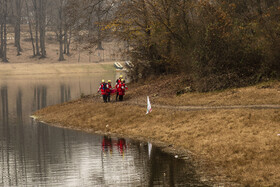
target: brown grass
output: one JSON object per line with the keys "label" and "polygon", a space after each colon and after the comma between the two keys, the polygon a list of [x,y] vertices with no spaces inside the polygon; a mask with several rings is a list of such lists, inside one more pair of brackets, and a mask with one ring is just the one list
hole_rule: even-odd
{"label": "brown grass", "polygon": [[62,63],[47,63],[43,64],[29,63],[23,63],[15,64],[11,63],[7,64],[0,64],[0,76],[21,76],[21,75],[34,77],[35,76],[43,76],[41,75],[48,76],[53,76],[53,74],[59,75],[68,74],[81,74],[86,75],[84,74],[101,73],[105,73],[110,67],[113,71],[113,63],[108,62],[104,62],[102,63],[97,63],[99,64],[93,63],[89,64],[89,63],[70,64]]}
{"label": "brown grass", "polygon": [[59,57],[59,43],[54,32],[48,31],[46,33],[46,58],[41,59],[40,56],[33,57],[32,43],[31,43],[29,31],[28,26],[22,24],[21,41],[21,45],[22,51],[20,56],[17,56],[17,50],[14,44],[14,38],[13,27],[11,24],[8,28],[7,41],[7,57],[10,63],[14,64],[17,63],[34,63],[38,64],[51,63],[65,63],[69,64],[78,63],[98,63],[102,60],[107,61],[113,61],[117,60],[118,61],[123,58],[123,55],[124,49],[120,43],[116,41],[108,42],[103,42],[102,45],[105,51],[101,52],[96,50],[94,46],[90,49],[88,48],[84,48],[85,46],[81,44],[75,43],[73,39],[72,39],[70,47],[70,55],[64,55],[65,60],[61,62],[58,61]]}
{"label": "brown grass", "polygon": [[[30,36],[26,33],[22,33],[22,38],[21,43],[22,51],[20,56],[17,56],[17,51],[15,46],[14,45],[14,41],[13,39],[7,40],[7,55],[9,62],[10,63],[14,64],[15,63],[36,63],[40,64],[45,63],[58,63],[59,55],[58,50],[59,52],[59,46],[57,42],[47,42],[46,45],[47,57],[42,59],[38,57],[33,57],[32,46],[31,42],[23,40],[29,37]],[[62,62],[73,63],[78,63],[78,52],[74,50],[72,50],[70,56],[64,55],[65,59],[66,60]],[[80,63],[88,63],[89,59],[88,55],[86,51],[82,51],[80,55]],[[13,34],[9,34],[7,38],[13,38]]]}
{"label": "brown grass", "polygon": [[149,80],[132,85],[133,90],[128,93],[127,97],[132,98],[137,97],[137,102],[146,102],[146,96],[149,95],[153,103],[165,105],[182,106],[190,105],[195,106],[205,105],[206,106],[218,106],[241,105],[251,105],[274,104],[280,104],[280,81],[273,81],[261,83],[257,85],[248,87],[240,88],[234,88],[221,91],[211,92],[206,93],[192,92],[185,94],[180,95],[176,96],[176,92],[191,84],[191,81],[187,77],[180,75],[177,76],[167,76]]}
{"label": "brown grass", "polygon": [[265,83],[267,84],[271,84],[274,86],[262,86],[264,83],[254,86],[244,88],[234,89],[229,89],[225,91],[216,92],[208,93],[192,93],[186,94],[179,96],[173,96],[170,98],[165,99],[161,98],[156,99],[156,101],[164,104],[171,105],[208,105],[212,106],[231,105],[246,105],[269,104],[280,104],[280,86],[279,81],[275,83]]}
{"label": "brown grass", "polygon": [[[25,32],[22,32],[22,37],[21,46],[23,51],[20,56],[17,56],[17,51],[13,39],[8,39],[7,54],[9,63],[0,63],[0,76],[17,76],[19,75],[32,76],[32,77],[37,75],[42,76],[53,76],[52,74],[60,75],[67,74],[78,74],[103,73],[106,71],[110,70],[110,71],[114,70],[113,63],[112,61],[101,62],[97,63],[92,63],[98,59],[92,54],[90,59],[88,51],[84,50],[79,51],[75,49],[71,49],[71,54],[68,56],[64,55],[65,60],[58,62],[59,55],[58,51],[60,47],[56,41],[47,41],[46,45],[47,57],[42,59],[41,60],[39,56],[33,57],[32,47],[31,43],[24,40],[29,37],[29,33]],[[13,38],[13,34],[9,33],[7,38]]]}
{"label": "brown grass", "polygon": [[[177,151],[182,150],[186,153],[191,150],[196,161],[200,161],[199,165],[204,174],[211,178],[212,176],[217,181],[228,181],[240,183],[241,185],[262,186],[275,186],[280,183],[280,175],[279,152],[280,148],[279,139],[280,110],[273,109],[265,110],[242,109],[228,110],[182,111],[154,108],[151,114],[145,116],[145,107],[141,107],[132,105],[127,102],[121,103],[112,103],[104,104],[91,98],[88,98],[45,108],[35,113],[42,120],[49,123],[64,127],[78,129],[90,132],[97,132],[111,134],[158,143],[162,143],[167,146],[175,148]],[[261,86],[237,89],[233,89],[243,98],[250,98],[252,94],[249,90],[259,90],[260,94],[254,95],[256,101],[261,101],[263,96],[268,94],[267,102],[272,103],[276,102],[278,98],[272,94],[278,89],[279,82],[270,83],[272,88],[259,89]],[[233,96],[223,99],[232,90],[228,90],[224,92],[201,94],[204,99],[199,100],[198,93],[191,93],[179,96],[185,98],[193,98],[193,95],[197,95],[198,104],[192,101],[195,106],[201,103],[208,104],[205,101],[213,100],[221,98],[218,104],[241,103],[244,101],[235,102]],[[134,95],[136,90],[132,89],[129,94]],[[158,100],[165,100],[165,98],[158,96]]]}

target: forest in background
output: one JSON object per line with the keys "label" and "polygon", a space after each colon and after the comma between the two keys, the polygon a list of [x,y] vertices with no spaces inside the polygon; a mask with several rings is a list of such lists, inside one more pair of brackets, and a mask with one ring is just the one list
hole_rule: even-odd
{"label": "forest in background", "polygon": [[[58,61],[64,61],[64,55],[70,55],[70,49],[80,50],[79,51],[84,49],[90,53],[92,53],[92,49],[97,46],[98,47],[94,49],[103,50],[101,43],[101,33],[98,22],[102,19],[104,20],[108,11],[104,14],[105,9],[110,5],[104,1],[79,1],[76,7],[76,1],[64,0],[0,0],[0,37],[1,41],[0,46],[0,57],[3,62],[8,62],[7,51],[8,40],[14,40],[13,44],[17,52],[16,56],[20,56],[24,52],[21,46],[23,42],[29,41],[31,46],[32,44],[33,57],[38,57],[39,60],[47,57],[46,43],[57,43],[59,47],[59,56]],[[28,33],[29,37],[26,37],[26,33]],[[103,42],[106,38],[102,38]]]}
{"label": "forest in background", "polygon": [[[87,50],[103,50],[102,42],[117,39],[126,43],[127,47],[126,53],[128,53],[133,66],[129,71],[131,78],[136,81],[141,78],[166,74],[185,74],[191,78],[193,89],[200,91],[207,91],[244,86],[271,79],[279,79],[280,67],[280,0],[274,0],[154,0],[0,0],[0,35],[1,39],[0,56],[3,62],[8,62],[6,54],[7,32],[14,32],[14,44],[17,49],[17,55],[21,55],[21,29],[22,25],[28,25],[31,44],[33,48],[33,55],[44,59],[47,55],[45,48],[46,33],[51,32],[55,33],[57,42],[59,46],[59,62],[64,59],[63,55],[70,55],[70,44],[77,43]],[[8,26],[14,29],[7,29]]]}

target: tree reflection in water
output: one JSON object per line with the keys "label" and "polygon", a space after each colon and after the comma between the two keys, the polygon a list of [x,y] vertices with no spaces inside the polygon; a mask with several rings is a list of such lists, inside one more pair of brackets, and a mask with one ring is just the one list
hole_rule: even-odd
{"label": "tree reflection in water", "polygon": [[[103,136],[102,141],[102,171],[108,175],[118,180],[110,182],[118,184],[124,184],[131,179],[125,179],[125,177],[132,177],[134,176],[128,176],[126,172],[122,172],[122,170],[131,170],[130,166],[134,166],[137,172],[135,173],[141,173],[141,178],[138,178],[140,186],[208,186],[198,181],[200,180],[196,175],[196,173],[192,164],[186,161],[174,158],[172,155],[167,154],[163,152],[157,147],[153,147],[147,143],[136,142],[129,140],[121,138],[112,138],[107,136]],[[103,182],[104,180],[106,182],[106,175],[104,174]],[[123,175],[124,177],[115,177],[118,175]],[[110,186],[111,183],[106,183]],[[107,171],[109,167],[110,172]],[[112,173],[114,171],[117,173]]]}
{"label": "tree reflection in water", "polygon": [[47,87],[43,85],[38,85],[40,86],[35,86],[34,89],[33,107],[33,111],[34,111],[38,110],[47,106]]}
{"label": "tree reflection in water", "polygon": [[71,100],[71,90],[69,85],[61,84],[60,87],[61,103],[67,102],[67,101]]}
{"label": "tree reflection in water", "polygon": [[147,143],[141,143],[132,141],[128,139],[106,137],[53,127],[35,122],[29,118],[33,111],[40,109],[49,105],[68,101],[73,98],[79,98],[81,93],[87,93],[85,90],[91,87],[87,84],[83,85],[84,81],[73,84],[67,84],[59,80],[55,79],[48,84],[40,82],[33,85],[24,86],[16,85],[12,81],[8,84],[0,85],[0,113],[1,117],[0,122],[0,165],[1,169],[0,178],[0,186],[72,186],[176,186],[180,185],[185,186],[189,184],[202,185],[196,178],[196,175],[190,163],[187,164],[181,160],[175,159],[170,155],[163,153],[155,147],[149,149]]}

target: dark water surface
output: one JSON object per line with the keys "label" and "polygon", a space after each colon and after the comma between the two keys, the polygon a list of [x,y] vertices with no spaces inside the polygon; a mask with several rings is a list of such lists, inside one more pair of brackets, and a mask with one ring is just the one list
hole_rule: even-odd
{"label": "dark water surface", "polygon": [[115,80],[115,75],[109,75],[79,76],[66,76],[60,77],[56,76],[46,77],[12,77],[0,78],[0,181],[0,186],[206,186],[198,180],[191,164],[162,152],[157,148],[148,143],[135,142],[131,140],[127,139],[112,138],[89,134],[81,132],[58,128],[34,122],[29,116],[36,110],[51,105],[67,101],[71,99],[79,98],[81,94],[91,94],[97,91],[99,81],[103,78]]}

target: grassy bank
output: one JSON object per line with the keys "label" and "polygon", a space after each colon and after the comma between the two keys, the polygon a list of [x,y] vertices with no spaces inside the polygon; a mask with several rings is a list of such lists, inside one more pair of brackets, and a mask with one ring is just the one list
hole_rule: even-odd
{"label": "grassy bank", "polygon": [[95,64],[97,63],[84,63],[68,64],[65,62],[61,62],[63,63],[47,63],[43,64],[27,63],[21,63],[15,64],[11,63],[7,64],[0,64],[0,77],[13,76],[37,76],[35,75],[42,76],[42,75],[49,76],[53,76],[53,74],[59,75],[70,74],[79,74],[102,73],[114,70],[112,66],[113,62],[106,62]]}
{"label": "grassy bank", "polygon": [[180,96],[175,96],[176,90],[180,89],[181,81],[187,81],[187,78],[177,77],[166,77],[151,81],[129,85],[129,90],[123,103],[102,103],[99,96],[89,96],[85,98],[58,105],[48,107],[33,114],[41,120],[53,125],[68,128],[81,130],[94,133],[111,134],[152,142],[166,147],[178,153],[190,153],[197,163],[198,171],[209,179],[213,179],[218,182],[231,182],[253,186],[275,186],[280,183],[279,146],[280,137],[276,135],[280,132],[279,126],[280,122],[280,109],[249,109],[215,110],[183,111],[179,110],[154,108],[151,114],[145,115],[146,108],[135,104],[144,104],[146,95],[150,93],[152,105],[168,104],[173,105],[212,105],[216,106],[227,105],[266,104],[279,104],[280,94],[280,82],[272,82],[246,88],[240,88],[211,93],[186,93]]}

